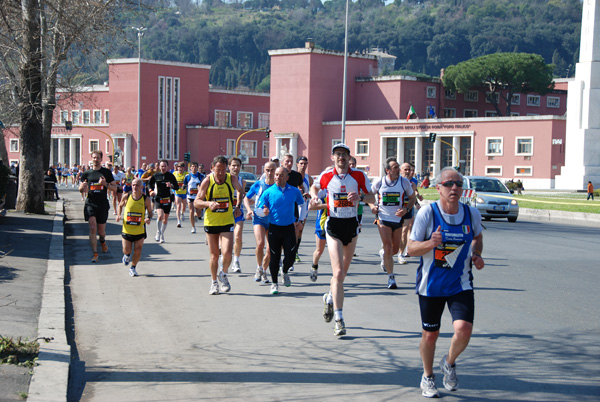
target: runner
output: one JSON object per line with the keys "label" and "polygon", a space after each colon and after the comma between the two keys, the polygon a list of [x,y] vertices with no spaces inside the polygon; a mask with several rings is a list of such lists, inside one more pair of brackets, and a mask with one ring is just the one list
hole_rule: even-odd
{"label": "runner", "polygon": [[290,287],[291,281],[287,270],[293,265],[296,252],[296,230],[295,226],[296,218],[294,213],[298,206],[304,202],[302,194],[298,188],[287,183],[288,179],[288,172],[286,168],[280,167],[275,170],[275,184],[264,191],[258,202],[257,208],[262,208],[265,216],[269,218],[268,240],[270,252],[270,260],[269,267],[272,281],[271,294],[279,294],[278,277],[281,254],[283,248],[283,282],[286,287]]}
{"label": "runner", "polygon": [[[237,177],[227,173],[227,158],[223,156],[216,156],[211,165],[212,174],[208,175],[202,182],[199,192],[193,205],[197,208],[206,208],[204,226],[210,253],[210,266],[212,282],[209,294],[214,296],[220,292],[217,277],[221,283],[221,290],[228,293],[231,288],[227,275],[232,253],[234,224],[235,218],[241,214],[240,206],[242,201],[243,190],[240,185]],[[223,254],[223,271],[218,271],[219,254]],[[237,203],[235,208],[233,198],[234,190],[237,190]]]}
{"label": "runner", "polygon": [[181,229],[182,217],[184,216],[186,207],[187,190],[184,184],[184,180],[188,173],[185,169],[185,162],[180,162],[175,164],[175,170],[173,174],[178,184],[179,189],[175,191],[176,217],[177,215],[177,227]]}
{"label": "runner", "polygon": [[[370,183],[366,182],[365,176],[362,172],[349,168],[350,149],[346,144],[338,143],[332,149],[333,170],[325,170],[311,188],[312,203],[318,203],[319,195],[319,190],[327,190],[328,218],[326,224],[326,236],[333,274],[330,287],[330,292],[323,295],[325,306],[323,316],[325,321],[329,322],[335,317],[334,335],[339,336],[347,334],[342,312],[343,308],[344,294],[343,282],[346,276],[356,247],[358,222],[357,217],[357,206],[359,201],[368,198],[366,202],[373,202],[373,198],[370,194]],[[361,191],[368,196],[364,197],[359,196]]]}
{"label": "runner", "polygon": [[[233,261],[232,270],[235,273],[241,273],[241,269],[239,261],[242,248],[242,238],[244,221],[245,221],[244,207],[243,203],[240,205],[241,215],[235,218],[234,235]],[[242,165],[241,159],[236,157],[229,158],[229,171],[232,176],[236,176],[242,189],[245,189],[246,183],[239,175]],[[237,189],[234,193],[234,206],[237,206]],[[244,198],[244,194],[242,194],[242,201]]]}
{"label": "runner", "polygon": [[[401,175],[410,181],[413,191],[416,195],[417,199],[415,202],[415,207],[411,208],[408,213],[406,213],[403,220],[401,249],[398,255],[398,264],[407,264],[406,258],[408,256],[405,252],[405,248],[408,243],[409,234],[410,234],[418,206],[418,201],[422,201],[423,197],[419,194],[417,186],[419,184],[413,176],[414,172],[414,168],[411,164],[406,162],[401,165]],[[404,204],[406,206],[409,200],[405,195]]]}
{"label": "runner", "polygon": [[[125,176],[124,180],[123,189],[124,193],[128,193],[132,192],[132,184],[133,180],[135,177],[134,172],[133,174],[134,168],[132,167],[128,167]],[[143,187],[143,182],[142,185]]]}
{"label": "runner", "polygon": [[184,186],[187,190],[187,199],[189,210],[189,217],[192,228],[190,233],[195,234],[196,232],[196,217],[201,220],[202,214],[202,208],[194,208],[194,200],[196,199],[199,189],[201,183],[205,176],[198,172],[198,162],[192,162],[190,166],[190,173],[185,177],[184,182]]}
{"label": "runner", "polygon": [[155,201],[157,213],[157,232],[155,238],[156,242],[164,243],[165,241],[164,235],[167,227],[170,212],[174,198],[174,197],[170,190],[178,190],[179,188],[177,181],[172,173],[168,172],[168,161],[162,159],[159,164],[160,171],[154,174],[150,179],[148,183],[149,194]]}
{"label": "runner", "polygon": [[101,150],[94,150],[91,155],[91,169],[87,170],[81,174],[81,182],[79,186],[79,191],[82,195],[87,192],[84,208],[84,217],[89,226],[89,240],[93,255],[91,260],[92,264],[98,262],[97,242],[96,235],[98,235],[103,253],[108,253],[108,247],[105,240],[106,234],[105,228],[110,207],[107,196],[107,190],[115,191],[116,187],[113,176],[109,169],[101,166],[103,154]]}
{"label": "runner", "polygon": [[315,227],[315,233],[316,247],[313,253],[311,270],[310,273],[310,279],[312,282],[316,282],[318,275],[318,263],[325,249],[326,243],[326,234],[325,225],[327,218],[327,202],[326,198],[321,198],[317,204],[311,199],[309,203],[309,210],[316,210],[317,212]]}
{"label": "runner", "polygon": [[299,255],[299,251],[303,230],[308,216],[310,196],[310,188],[313,183],[312,177],[307,173],[306,173],[308,165],[308,158],[305,156],[301,156],[297,158],[296,167],[303,179],[302,185],[300,188],[305,201],[298,208],[298,219],[296,226],[297,248],[296,246],[297,253],[295,257],[295,262],[301,262]]}
{"label": "runner", "polygon": [[418,212],[408,246],[409,255],[421,257],[417,273],[416,291],[418,295],[422,324],[422,336],[419,348],[424,370],[420,385],[424,397],[439,397],[434,379],[433,366],[436,343],[439,336],[441,319],[446,303],[452,316],[454,331],[448,354],[441,359],[440,366],[443,373],[443,386],[450,391],[458,389],[455,361],[466,348],[472,333],[474,314],[474,302],[472,265],[479,270],[486,266],[481,256],[483,246],[481,216],[477,209],[458,202],[462,194],[463,176],[452,167],[445,167],[436,176],[436,187],[440,196],[438,201],[424,207]]}
{"label": "runner", "polygon": [[113,177],[117,187],[116,191],[113,194],[112,205],[113,203],[113,215],[117,215],[117,206],[120,202],[123,194],[123,185],[125,177],[125,173],[119,170],[119,166],[115,164],[112,171]]}
{"label": "runner", "polygon": [[248,210],[247,219],[253,218],[253,229],[256,242],[256,247],[255,251],[257,267],[254,280],[266,284],[270,282],[267,275],[267,271],[270,261],[270,251],[268,242],[265,241],[267,235],[269,224],[269,218],[264,216],[262,209],[260,208],[255,212],[252,207],[264,192],[275,183],[275,176],[276,164],[273,162],[267,162],[264,166],[264,171],[263,178],[253,184],[244,198],[244,202],[247,210]]}
{"label": "runner", "polygon": [[[400,176],[400,166],[395,157],[386,159],[385,166],[386,175],[375,180],[371,188],[372,192],[376,195],[376,203],[370,204],[372,213],[377,215],[378,229],[384,247],[380,251],[381,265],[388,275],[388,289],[397,289],[394,273],[394,257],[399,251],[404,249],[405,245],[402,242],[402,222],[403,218],[414,205],[415,199],[411,184],[406,178]],[[404,207],[403,199],[408,196],[408,204]]]}
{"label": "runner", "polygon": [[[147,237],[146,226],[150,224],[152,217],[152,207],[150,199],[142,191],[142,180],[136,177],[132,182],[132,193],[125,193],[119,205],[116,220],[118,223],[124,216],[122,227],[122,239],[123,255],[122,262],[126,267],[131,263],[131,267],[129,271],[130,276],[134,277],[138,275],[136,268],[140,259],[144,241]],[[132,258],[131,256],[132,248],[134,253]]]}

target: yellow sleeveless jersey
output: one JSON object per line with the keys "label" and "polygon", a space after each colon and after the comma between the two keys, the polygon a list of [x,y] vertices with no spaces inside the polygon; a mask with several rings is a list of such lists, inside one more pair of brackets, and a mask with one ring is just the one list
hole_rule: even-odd
{"label": "yellow sleeveless jersey", "polygon": [[186,194],[188,190],[184,189],[183,190],[184,180],[185,178],[188,173],[189,172],[184,172],[180,174],[179,172],[175,171],[173,174],[178,184],[179,188],[175,193],[181,195]]}
{"label": "yellow sleeveless jersey", "polygon": [[214,211],[209,208],[206,209],[204,226],[219,226],[232,225],[235,223],[233,213],[233,197],[234,189],[231,180],[231,175],[226,172],[226,181],[222,184],[217,184],[214,179],[214,175],[210,175],[209,178],[210,182],[206,194],[206,201],[214,201],[219,203],[219,207]]}
{"label": "yellow sleeveless jersey", "polygon": [[133,199],[133,194],[129,195],[123,211],[122,220],[123,218],[122,232],[123,234],[136,235],[145,234],[145,227],[145,194],[140,199],[136,200]]}

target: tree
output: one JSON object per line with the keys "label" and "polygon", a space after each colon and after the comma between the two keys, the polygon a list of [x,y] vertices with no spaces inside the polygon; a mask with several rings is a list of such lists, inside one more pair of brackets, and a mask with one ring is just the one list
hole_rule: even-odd
{"label": "tree", "polygon": [[485,88],[487,92],[486,97],[496,110],[499,116],[504,116],[500,109],[498,100],[503,99],[506,103],[506,115],[510,117],[511,109],[511,100],[514,93],[526,93],[535,92],[543,95],[553,90],[553,66],[545,63],[542,57],[536,54],[518,53],[496,53],[469,60],[450,66],[446,69],[442,78],[444,86],[450,90],[463,93],[475,88]]}
{"label": "tree", "polygon": [[[8,77],[0,82],[0,92],[17,106],[20,125],[20,143],[21,155],[17,209],[32,213],[43,213],[43,176],[44,168],[48,166],[53,112],[56,106],[56,91],[59,85],[64,88],[71,85],[68,75],[62,76],[62,82],[58,80],[59,71],[68,60],[69,53],[75,49],[89,57],[92,49],[97,49],[105,35],[116,36],[121,32],[116,23],[116,16],[128,8],[136,9],[140,3],[136,0],[105,0],[97,2],[81,2],[77,0],[11,0],[0,3],[0,56],[2,77]],[[63,70],[77,73],[82,69],[80,64]]]}

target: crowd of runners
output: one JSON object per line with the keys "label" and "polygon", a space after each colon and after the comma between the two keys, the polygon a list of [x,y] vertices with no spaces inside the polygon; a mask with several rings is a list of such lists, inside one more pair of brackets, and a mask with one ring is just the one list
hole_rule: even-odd
{"label": "crowd of runners", "polygon": [[365,173],[357,169],[349,147],[340,143],[333,146],[330,165],[314,178],[307,174],[308,158],[304,156],[297,158],[295,171],[293,155],[286,154],[264,164],[262,176],[246,191],[246,183],[238,176],[243,165],[239,158],[214,157],[208,174],[197,162],[191,163],[188,172],[184,162],[176,163],[172,170],[166,160],[124,172],[117,167],[111,168],[102,166],[102,151],[93,151],[89,170],[76,172],[79,191],[85,199],[84,216],[89,225],[89,240],[92,251],[92,262],[98,262],[98,239],[102,252],[108,252],[105,227],[109,214],[109,194],[113,194],[113,213],[122,225],[123,262],[132,277],[138,276],[137,267],[152,218],[157,215],[155,242],[164,243],[170,212],[175,208],[178,228],[185,222],[187,207],[192,236],[196,231],[196,223],[202,219],[210,256],[209,265],[212,278],[209,295],[230,291],[229,270],[241,273],[240,258],[244,221],[251,221],[256,242],[256,268],[254,280],[270,285],[270,294],[278,295],[280,282],[287,288],[291,285],[290,271],[299,259],[298,253],[309,210],[316,211],[316,248],[313,253],[309,280],[317,282],[320,258],[327,244],[332,274],[329,291],[323,295],[323,318],[325,322],[335,321],[334,334],[341,337],[347,333],[343,315],[344,282],[352,261],[361,227],[363,203],[375,214],[382,245],[379,252],[381,269],[388,274],[387,287],[395,290],[394,260],[403,265],[408,256],[420,258],[416,281],[423,328],[420,349],[424,371],[420,386],[424,397],[439,397],[434,379],[433,362],[443,309],[447,305],[453,319],[454,333],[449,350],[440,363],[445,389],[458,389],[455,361],[468,344],[472,329],[474,306],[472,266],[483,269],[481,217],[476,209],[458,202],[462,192],[462,175],[453,168],[444,168],[436,175],[435,184],[440,197],[439,201],[418,207],[423,198],[419,193],[412,165],[389,157],[385,162],[385,175],[370,182]]}

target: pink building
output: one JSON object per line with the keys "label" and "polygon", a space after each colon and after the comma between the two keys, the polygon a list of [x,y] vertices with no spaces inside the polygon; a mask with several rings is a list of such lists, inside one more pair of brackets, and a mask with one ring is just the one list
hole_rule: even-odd
{"label": "pink building", "polygon": [[[345,128],[345,141],[357,158],[358,165],[372,176],[382,175],[384,160],[390,156],[415,164],[417,172],[436,172],[444,166],[459,166],[465,174],[497,176],[503,179],[521,179],[527,188],[551,188],[564,163],[566,90],[558,89],[546,95],[530,94],[515,94],[512,99],[512,117],[496,117],[497,113],[482,91],[471,91],[465,94],[455,94],[445,90],[439,79],[425,79],[401,76],[372,76],[378,69],[378,59],[372,55],[353,54],[348,59],[347,106]],[[317,174],[330,163],[330,151],[333,144],[341,141],[342,121],[343,53],[315,49],[310,42],[305,48],[270,51],[271,61],[271,122],[272,136],[271,153],[289,152],[296,156],[305,155],[309,156],[309,174]],[[419,118],[406,120],[411,104]],[[438,141],[428,142],[429,135],[436,132]],[[501,111],[506,109],[501,100]]]}

